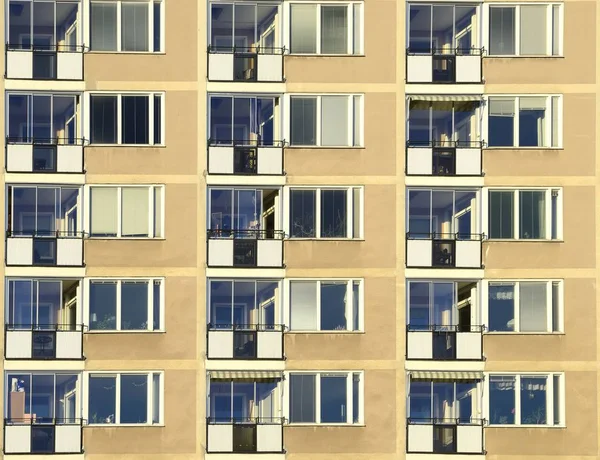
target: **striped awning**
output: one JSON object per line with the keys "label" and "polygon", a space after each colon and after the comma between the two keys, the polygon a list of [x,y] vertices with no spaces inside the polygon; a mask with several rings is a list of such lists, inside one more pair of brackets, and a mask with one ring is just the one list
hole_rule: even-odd
{"label": "striped awning", "polygon": [[483,95],[410,95],[407,96],[410,100],[419,101],[449,102],[454,102],[477,101],[483,101]]}
{"label": "striped awning", "polygon": [[251,371],[241,370],[237,371],[231,370],[215,370],[213,371],[208,371],[208,374],[211,379],[283,379],[283,373],[280,371]]}
{"label": "striped awning", "polygon": [[410,377],[413,379],[436,380],[483,380],[484,377],[483,372],[475,371],[410,371]]}

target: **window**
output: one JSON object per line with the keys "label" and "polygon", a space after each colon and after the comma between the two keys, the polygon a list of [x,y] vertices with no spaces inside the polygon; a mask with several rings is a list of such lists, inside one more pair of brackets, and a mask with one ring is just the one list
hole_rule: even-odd
{"label": "window", "polygon": [[163,4],[162,0],[150,0],[131,2],[116,0],[91,2],[90,39],[90,50],[95,51],[134,52],[161,52],[163,36],[162,30],[163,16],[162,10]]}
{"label": "window", "polygon": [[489,13],[490,20],[489,27],[489,53],[493,56],[556,56],[562,54],[562,33],[561,29],[562,13],[562,6],[558,4],[529,4],[530,5],[498,6],[489,6]]}
{"label": "window", "polygon": [[363,99],[361,95],[342,95],[302,96],[296,95],[291,97],[290,112],[291,146],[300,146],[343,147],[341,146],[357,147],[362,145],[362,123]]}
{"label": "window", "polygon": [[562,135],[560,131],[561,123],[562,102],[560,96],[523,96],[497,97],[489,97],[488,118],[488,146],[493,147],[560,147],[562,140]]}
{"label": "window", "polygon": [[489,190],[489,239],[522,239],[555,240],[562,238],[562,195],[560,189],[534,189],[530,190]]}
{"label": "window", "polygon": [[163,238],[163,211],[164,186],[90,186],[90,237],[127,238]]}
{"label": "window", "polygon": [[211,378],[208,390],[208,412],[211,423],[240,423],[257,422],[276,423],[281,417],[281,379],[272,377],[266,377],[256,381],[249,379],[231,379]]}
{"label": "window", "polygon": [[336,189],[322,188],[316,189],[292,188],[289,192],[290,213],[289,218],[289,234],[291,238],[340,238],[357,239],[362,238],[363,189],[359,187]]}
{"label": "window", "polygon": [[478,394],[480,381],[468,379],[458,381],[440,380],[410,379],[408,412],[411,423],[421,423],[430,424],[435,421],[442,423],[455,423],[464,424],[475,423],[481,419]]}
{"label": "window", "polygon": [[552,332],[562,332],[562,326],[563,286],[561,281],[512,281],[490,282],[488,288],[488,332],[533,332],[537,333]]}
{"label": "window", "polygon": [[89,284],[89,318],[88,322],[90,331],[157,331],[164,330],[164,310],[163,279],[133,279],[127,280],[105,279],[90,279]]}
{"label": "window", "polygon": [[306,54],[353,55],[362,54],[362,2],[344,4],[333,4],[291,3],[290,8],[290,32],[291,54]]}
{"label": "window", "polygon": [[156,94],[90,94],[90,143],[95,144],[151,145],[161,144],[164,140],[163,126],[164,108],[163,100],[164,96],[161,92]]}
{"label": "window", "polygon": [[290,373],[289,377],[290,395],[289,405],[290,415],[289,419],[290,423],[353,424],[363,424],[363,388],[364,384],[362,372],[321,372],[319,373]]}
{"label": "window", "polygon": [[564,374],[535,374],[531,375],[489,375],[489,425],[535,425],[548,426],[564,424]]}
{"label": "window", "polygon": [[162,418],[163,410],[162,405],[164,376],[162,372],[141,373],[90,373],[88,384],[88,413],[87,419],[89,424],[136,424],[147,425],[163,423]]}
{"label": "window", "polygon": [[362,280],[323,280],[319,281],[293,280],[290,283],[290,331],[358,331],[362,329],[362,317],[363,305]]}

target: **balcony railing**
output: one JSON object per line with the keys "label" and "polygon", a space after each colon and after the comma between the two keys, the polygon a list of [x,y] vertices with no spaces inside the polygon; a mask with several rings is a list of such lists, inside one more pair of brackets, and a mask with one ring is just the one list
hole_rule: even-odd
{"label": "balcony railing", "polygon": [[422,419],[408,418],[407,423],[407,453],[463,454],[484,454],[483,435],[484,419],[464,418],[426,418]]}
{"label": "balcony railing", "polygon": [[441,360],[445,361],[462,360],[469,360],[478,361],[483,360],[482,350],[484,326],[437,325],[423,326],[414,326],[408,325],[406,336],[407,349],[406,360]]}
{"label": "balcony railing", "polygon": [[482,56],[484,52],[484,48],[447,48],[433,49],[428,52],[414,51],[409,48],[406,53],[407,83],[433,83],[444,84],[469,83],[473,84],[482,83]]}
{"label": "balcony railing", "polygon": [[208,65],[208,81],[261,82],[284,82],[283,59],[286,49],[279,47],[233,47],[209,46],[207,51]]}
{"label": "balcony railing", "polygon": [[275,141],[267,142],[259,140],[212,140],[208,141],[208,174],[262,175],[284,175],[283,162],[283,149],[286,141]]}
{"label": "balcony railing", "polygon": [[482,242],[484,238],[484,234],[452,233],[421,233],[407,232],[406,237],[406,267],[411,268],[482,268]]}
{"label": "balcony railing", "polygon": [[81,45],[34,45],[8,44],[6,46],[6,78],[11,79],[65,80],[83,80],[83,53],[88,49]]}
{"label": "balcony railing", "polygon": [[27,418],[18,419],[8,418],[4,420],[4,454],[74,454],[83,452],[82,437],[83,420],[79,418],[58,418],[38,417],[34,415]]}
{"label": "balcony railing", "polygon": [[207,335],[208,342],[207,351],[207,359],[262,360],[260,359],[275,360],[284,359],[283,348],[284,344],[283,335],[285,329],[283,325],[231,324],[220,324],[216,325],[209,323]]}
{"label": "balcony railing", "polygon": [[5,329],[5,342],[4,347],[6,359],[39,360],[79,360],[84,359],[83,348],[83,337],[84,325],[62,324],[6,324]]}
{"label": "balcony railing", "polygon": [[84,147],[88,142],[82,138],[63,138],[57,137],[51,138],[7,137],[6,142],[5,164],[7,172],[29,172],[52,173],[84,173]]}
{"label": "balcony railing", "polygon": [[285,419],[280,417],[273,418],[262,417],[221,418],[209,417],[207,421],[207,453],[283,453],[283,426]]}
{"label": "balcony railing", "polygon": [[481,141],[431,141],[421,142],[408,140],[406,148],[406,174],[420,176],[482,176],[482,149],[485,144]]}
{"label": "balcony railing", "polygon": [[51,266],[74,267],[82,267],[84,258],[83,253],[83,232],[69,231],[59,231],[15,232],[8,230],[6,234],[6,266]]}
{"label": "balcony railing", "polygon": [[208,267],[238,267],[242,268],[265,267],[283,267],[283,244],[284,232],[277,230],[238,230],[208,229],[207,234]]}

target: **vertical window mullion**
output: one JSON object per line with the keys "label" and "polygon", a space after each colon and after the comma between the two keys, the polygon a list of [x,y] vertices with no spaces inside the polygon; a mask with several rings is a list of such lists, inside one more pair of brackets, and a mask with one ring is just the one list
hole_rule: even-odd
{"label": "vertical window mullion", "polygon": [[513,294],[514,302],[514,319],[515,323],[514,328],[514,332],[520,332],[520,282],[514,282],[514,290]]}
{"label": "vertical window mullion", "polygon": [[520,136],[520,128],[519,124],[520,110],[520,97],[514,97],[514,131],[513,146],[517,147],[521,143],[519,142]]}
{"label": "vertical window mullion", "polygon": [[118,280],[116,286],[116,297],[117,295],[116,302],[116,330],[120,330],[121,328],[121,309],[122,305],[121,300],[122,295],[121,294],[122,280]]}
{"label": "vertical window mullion", "polygon": [[355,53],[353,48],[354,42],[353,38],[354,36],[354,22],[355,24],[354,15],[354,4],[350,2],[347,6],[347,48],[346,52],[351,55]]}
{"label": "vertical window mullion", "polygon": [[547,320],[546,331],[550,333],[554,331],[552,327],[554,314],[553,307],[552,287],[553,283],[551,280],[546,283],[546,310]]}
{"label": "vertical window mullion", "polygon": [[321,238],[321,189],[317,188],[316,190],[315,188],[316,203],[315,210],[315,217],[316,229],[315,234],[317,238]]}
{"label": "vertical window mullion", "polygon": [[153,393],[153,379],[152,377],[153,375],[150,371],[147,375],[147,417],[146,419],[148,424],[152,424],[153,418],[153,406],[154,402]]}
{"label": "vertical window mullion", "polygon": [[515,8],[515,55],[520,55],[520,48],[521,50],[520,43],[520,7],[521,6],[517,5],[513,8]]}
{"label": "vertical window mullion", "polygon": [[520,239],[520,204],[519,200],[520,196],[519,190],[515,190],[513,199],[514,207],[514,236],[515,239]]}
{"label": "vertical window mullion", "polygon": [[[148,96],[149,100],[148,105],[148,144],[152,145],[156,144],[154,143],[155,137],[154,133],[157,128],[154,123],[155,119],[154,112],[155,114],[154,104],[155,106],[155,94],[151,92]],[[153,8],[150,9],[153,11]]]}
{"label": "vertical window mullion", "polygon": [[354,219],[353,212],[353,189],[349,187],[346,191],[346,213],[347,217],[346,222],[346,237],[351,239],[357,237],[353,233],[353,217]]}
{"label": "vertical window mullion", "polygon": [[354,331],[353,324],[354,319],[353,314],[354,297],[353,299],[353,280],[349,279],[346,283],[346,299],[347,299],[345,307],[346,321],[346,331]]}
{"label": "vertical window mullion", "polygon": [[346,423],[351,424],[353,423],[353,373],[349,371],[346,375]]}
{"label": "vertical window mullion", "polygon": [[521,425],[521,376],[516,374],[515,379],[515,425]]}
{"label": "vertical window mullion", "polygon": [[554,425],[554,391],[556,391],[554,387],[554,374],[548,374],[546,377],[546,415],[547,413],[546,421],[546,425]]}
{"label": "vertical window mullion", "polygon": [[316,10],[316,54],[321,54],[321,37],[322,33],[321,26],[321,11],[322,5],[318,4]]}
{"label": "vertical window mullion", "polygon": [[117,141],[118,145],[123,143],[122,134],[122,95],[118,93],[117,98]]}
{"label": "vertical window mullion", "polygon": [[316,423],[321,423],[321,376],[319,373],[315,373],[315,381],[316,379],[315,385],[316,389],[315,394],[315,417]]}
{"label": "vertical window mullion", "polygon": [[117,51],[119,52],[121,51],[122,43],[121,37],[122,33],[122,22],[121,1],[117,2],[117,18],[116,16],[117,25],[116,29],[117,33],[116,41],[117,45]]}
{"label": "vertical window mullion", "polygon": [[120,409],[121,403],[120,405],[121,397],[121,374],[116,374],[115,377],[116,386],[115,403],[115,423],[118,424],[120,423]]}
{"label": "vertical window mullion", "polygon": [[[155,34],[154,27],[154,3],[152,0],[148,2],[148,22],[147,26],[148,34],[148,52],[154,52],[154,38]],[[154,111],[150,111],[151,115]],[[150,139],[154,139],[151,136]]]}
{"label": "vertical window mullion", "polygon": [[122,187],[117,187],[117,201],[118,199],[117,208],[117,237],[121,237],[122,233],[121,229],[122,225]]}
{"label": "vertical window mullion", "polygon": [[545,234],[545,239],[550,240],[552,239],[552,189],[549,188],[545,190],[545,201],[544,205],[545,209],[545,231],[544,236]]}
{"label": "vertical window mullion", "polygon": [[322,107],[321,100],[321,96],[317,96],[315,97],[316,101],[316,109],[317,107],[316,114],[316,145],[320,147],[322,140],[322,112],[321,114]]}
{"label": "vertical window mullion", "polygon": [[148,298],[147,309],[148,313],[147,330],[153,330],[154,320],[154,307],[153,309],[154,301],[154,285],[155,279],[148,279]]}
{"label": "vertical window mullion", "polygon": [[553,23],[553,4],[547,4],[546,7],[546,44],[545,55],[549,56],[553,56],[553,34],[554,30]]}
{"label": "vertical window mullion", "polygon": [[316,281],[316,330],[321,330],[321,281]]}
{"label": "vertical window mullion", "polygon": [[154,212],[155,208],[154,201],[154,186],[149,186],[148,189],[148,214],[147,218],[148,228],[148,234],[150,238],[154,238],[156,236],[154,233]]}

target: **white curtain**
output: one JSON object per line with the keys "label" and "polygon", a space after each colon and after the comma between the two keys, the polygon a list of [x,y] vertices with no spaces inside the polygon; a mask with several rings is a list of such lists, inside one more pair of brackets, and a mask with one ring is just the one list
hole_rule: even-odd
{"label": "white curtain", "polygon": [[91,218],[91,231],[92,235],[117,235],[118,208],[117,187],[91,187],[91,208],[90,212]]}

